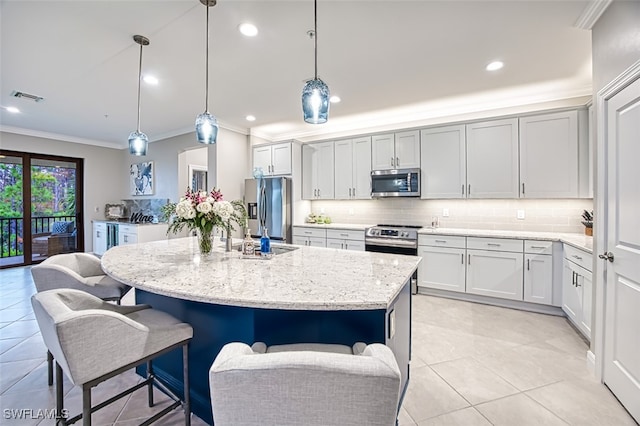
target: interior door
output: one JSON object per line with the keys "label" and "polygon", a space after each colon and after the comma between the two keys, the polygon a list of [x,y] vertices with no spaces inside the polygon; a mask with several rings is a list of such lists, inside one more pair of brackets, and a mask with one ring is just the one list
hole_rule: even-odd
{"label": "interior door", "polygon": [[640,157],[640,79],[634,82],[607,101],[605,117],[606,141],[608,159],[607,170],[608,200],[607,207],[607,251],[613,254],[613,262],[607,262],[605,290],[606,297],[605,318],[604,376],[604,381],[635,419],[640,421],[640,332],[640,248],[640,216],[638,212],[638,202],[640,194],[640,169],[637,164]]}

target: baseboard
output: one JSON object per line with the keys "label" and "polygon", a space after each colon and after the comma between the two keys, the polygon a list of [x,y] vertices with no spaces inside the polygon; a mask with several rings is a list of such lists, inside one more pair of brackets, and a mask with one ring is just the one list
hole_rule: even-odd
{"label": "baseboard", "polygon": [[589,371],[594,377],[596,377],[595,364],[595,354],[590,350],[588,350],[586,359],[588,372]]}

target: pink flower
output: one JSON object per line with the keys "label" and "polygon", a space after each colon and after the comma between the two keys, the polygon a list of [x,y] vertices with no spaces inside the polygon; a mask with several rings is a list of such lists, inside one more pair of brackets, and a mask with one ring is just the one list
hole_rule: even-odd
{"label": "pink flower", "polygon": [[215,188],[211,190],[210,196],[217,202],[217,201],[221,201],[223,200],[223,196],[222,192],[218,189]]}

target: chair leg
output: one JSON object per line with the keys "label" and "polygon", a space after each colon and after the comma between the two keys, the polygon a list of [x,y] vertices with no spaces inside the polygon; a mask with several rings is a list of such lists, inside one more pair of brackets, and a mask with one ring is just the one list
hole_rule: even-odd
{"label": "chair leg", "polygon": [[[148,384],[148,404],[149,408],[154,406],[153,395],[153,380],[150,380]],[[154,377],[152,360],[148,360],[150,361],[147,361],[147,378],[152,378]]]}
{"label": "chair leg", "polygon": [[56,377],[56,424],[66,424],[63,417],[64,403],[63,399],[64,397],[63,383],[62,370],[57,361],[55,365]]}
{"label": "chair leg", "polygon": [[47,350],[47,354],[48,374],[48,385],[51,386],[53,385],[53,356],[49,350]]}
{"label": "chair leg", "polygon": [[91,426],[91,387],[84,383],[83,388],[83,411],[82,415],[83,421],[83,426]]}
{"label": "chair leg", "polygon": [[190,400],[189,367],[188,356],[189,354],[188,343],[183,346],[183,371],[184,393],[184,400],[185,422],[185,426],[190,426],[191,413]]}

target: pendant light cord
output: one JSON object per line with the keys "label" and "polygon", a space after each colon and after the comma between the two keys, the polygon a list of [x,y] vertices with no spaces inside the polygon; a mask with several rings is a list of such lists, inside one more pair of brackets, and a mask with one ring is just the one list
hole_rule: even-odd
{"label": "pendant light cord", "polygon": [[208,102],[209,84],[208,79],[209,81],[209,57],[208,59],[209,53],[209,11],[210,7],[207,3],[206,7],[207,9],[206,24],[207,30],[206,35],[207,33],[206,40],[206,61],[205,92],[205,112],[208,113]]}
{"label": "pendant light cord", "polygon": [[314,41],[315,63],[315,78],[317,81],[318,77],[317,68],[318,68],[317,63],[317,32],[317,0],[314,0]]}
{"label": "pendant light cord", "polygon": [[141,83],[142,61],[142,55],[143,43],[140,43],[140,53],[139,62],[138,85],[138,92],[137,96],[138,96],[137,100],[138,104],[137,119],[137,132],[140,133],[140,126],[141,104]]}

